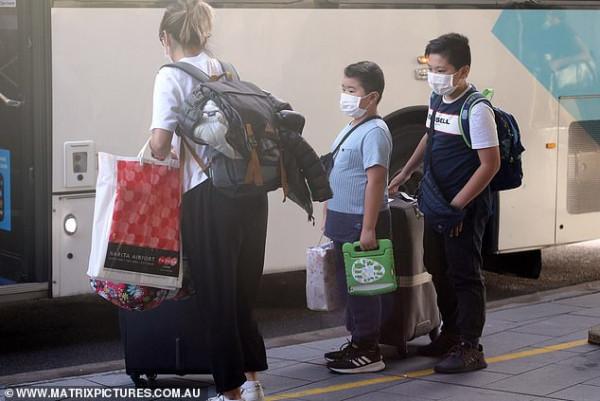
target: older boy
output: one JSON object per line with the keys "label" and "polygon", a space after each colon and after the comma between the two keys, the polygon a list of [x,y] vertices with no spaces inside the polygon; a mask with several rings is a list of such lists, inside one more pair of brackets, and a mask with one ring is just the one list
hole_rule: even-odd
{"label": "older boy", "polygon": [[[389,187],[391,192],[396,192],[399,186],[406,182],[424,159],[428,161],[427,166],[448,203],[456,209],[464,211],[464,219],[447,232],[440,233],[425,219],[424,248],[424,260],[427,270],[432,274],[438,297],[437,302],[442,316],[443,324],[441,335],[430,344],[419,349],[421,355],[445,357],[434,369],[441,373],[467,372],[487,367],[479,340],[481,336],[485,320],[485,289],[481,271],[482,259],[481,251],[483,234],[491,212],[491,192],[488,185],[500,167],[500,158],[497,134],[493,110],[487,104],[479,103],[472,108],[469,120],[471,147],[467,146],[462,137],[459,127],[459,116],[462,105],[475,88],[467,82],[471,61],[471,55],[468,39],[460,34],[450,33],[430,41],[425,50],[429,66],[428,80],[433,92],[431,97],[427,125],[429,129],[412,156],[400,173],[393,179]],[[430,127],[431,113],[435,113],[434,126]]]}

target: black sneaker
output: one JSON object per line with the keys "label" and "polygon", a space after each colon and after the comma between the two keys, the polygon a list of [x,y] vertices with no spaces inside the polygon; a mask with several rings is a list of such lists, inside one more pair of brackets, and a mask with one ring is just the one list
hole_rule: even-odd
{"label": "black sneaker", "polygon": [[331,362],[343,359],[348,351],[353,345],[352,346],[352,341],[348,340],[345,344],[342,345],[338,351],[334,351],[330,352],[324,354],[324,358],[327,362]]}
{"label": "black sneaker", "polygon": [[475,346],[467,342],[461,342],[461,343],[453,347],[448,354],[445,359],[434,367],[435,372],[440,373],[463,373],[483,369],[487,367],[483,352],[483,348],[480,344]]}
{"label": "black sneaker", "polygon": [[353,344],[345,349],[345,353],[341,359],[332,361],[327,363],[327,367],[332,371],[337,373],[348,374],[362,373],[377,372],[385,369],[385,364],[378,346],[367,348],[358,348]]}
{"label": "black sneaker", "polygon": [[452,348],[460,343],[460,337],[457,335],[442,331],[442,333],[434,340],[430,344],[423,346],[417,348],[417,353],[422,356],[435,357],[440,357],[446,355]]}

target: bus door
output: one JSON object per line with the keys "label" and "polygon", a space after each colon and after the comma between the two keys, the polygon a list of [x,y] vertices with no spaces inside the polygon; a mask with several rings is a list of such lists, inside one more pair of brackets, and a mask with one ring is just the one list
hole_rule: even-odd
{"label": "bus door", "polygon": [[[36,139],[36,124],[38,133],[45,129],[43,117],[44,113],[39,110],[40,101],[39,92],[35,90],[36,82],[44,78],[44,74],[39,74],[34,81],[34,50],[39,44],[32,30],[34,23],[33,0],[1,0],[0,5],[0,301],[48,296],[48,275],[47,230],[49,218],[47,184],[48,169],[43,167],[47,160],[44,156],[45,141]],[[42,1],[35,6],[46,3]]]}

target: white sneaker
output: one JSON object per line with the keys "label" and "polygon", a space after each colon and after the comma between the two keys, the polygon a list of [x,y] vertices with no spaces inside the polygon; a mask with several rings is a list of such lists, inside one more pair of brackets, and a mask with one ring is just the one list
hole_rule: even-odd
{"label": "white sneaker", "polygon": [[244,401],[265,401],[265,397],[263,389],[261,384],[257,381],[247,381],[242,385],[241,390],[242,396]]}
{"label": "white sneaker", "polygon": [[209,398],[207,401],[245,401],[243,398],[239,400],[232,400],[228,398],[221,394],[217,396]]}

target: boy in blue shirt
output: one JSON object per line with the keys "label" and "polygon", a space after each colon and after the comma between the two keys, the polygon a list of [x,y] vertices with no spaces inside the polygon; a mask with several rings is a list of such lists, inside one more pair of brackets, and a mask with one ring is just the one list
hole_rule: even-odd
{"label": "boy in blue shirt", "polygon": [[[489,184],[501,166],[494,112],[487,104],[479,103],[472,108],[469,120],[471,147],[467,146],[462,137],[459,127],[459,116],[461,108],[468,96],[476,91],[466,80],[470,71],[471,57],[468,39],[460,34],[450,33],[430,41],[425,50],[429,66],[428,80],[433,92],[431,97],[427,123],[428,131],[403,169],[392,181],[389,188],[392,193],[396,192],[399,186],[405,183],[425,158],[426,165],[446,200],[455,209],[464,211],[464,219],[448,232],[438,232],[425,214],[424,251],[425,268],[432,274],[443,323],[441,335],[430,344],[418,350],[421,355],[445,357],[434,369],[441,373],[467,372],[487,367],[479,340],[485,323],[485,289],[481,269],[482,262],[481,247],[486,225],[491,213],[491,193]],[[430,127],[432,115],[435,111],[434,127]]]}
{"label": "boy in blue shirt", "polygon": [[341,111],[353,120],[342,130],[332,145],[332,149],[340,148],[336,153],[330,176],[330,183],[334,197],[327,202],[324,232],[334,242],[338,283],[346,298],[346,324],[353,338],[338,351],[325,354],[328,368],[337,373],[354,373],[375,372],[384,369],[385,365],[378,345],[382,311],[382,296],[348,296],[342,249],[343,243],[359,241],[363,250],[377,249],[377,239],[390,239],[390,216],[387,190],[388,172],[392,147],[392,139],[388,127],[378,115],[377,108],[384,89],[384,76],[380,67],[373,62],[363,61],[345,67],[340,102]]}

